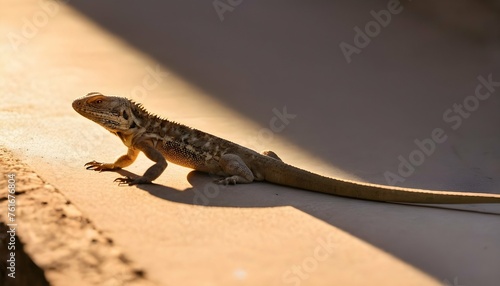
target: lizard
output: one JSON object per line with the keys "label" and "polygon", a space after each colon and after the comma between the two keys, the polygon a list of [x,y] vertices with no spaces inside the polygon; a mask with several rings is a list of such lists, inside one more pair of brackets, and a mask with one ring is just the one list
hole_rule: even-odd
{"label": "lizard", "polygon": [[219,184],[247,184],[256,181],[266,181],[271,183],[344,197],[374,201],[404,203],[433,204],[500,203],[500,194],[495,194],[426,190],[374,184],[330,178],[295,167],[284,162],[272,151],[257,152],[219,137],[163,118],[147,111],[142,105],[124,97],[107,96],[97,92],[92,92],[73,101],[72,106],[76,112],[100,125],[120,138],[128,150],[126,154],[121,156],[113,163],[89,162],[84,165],[88,170],[101,171],[117,170],[131,165],[141,151],[155,163],[145,171],[143,175],[136,178],[124,177],[114,180],[120,185],[150,184],[164,172],[169,162],[218,176],[215,182]]}

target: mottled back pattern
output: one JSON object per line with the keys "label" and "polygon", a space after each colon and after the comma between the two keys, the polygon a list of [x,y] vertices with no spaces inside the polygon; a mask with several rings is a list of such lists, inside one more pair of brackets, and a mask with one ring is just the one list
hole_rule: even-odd
{"label": "mottled back pattern", "polygon": [[250,154],[255,152],[232,142],[202,131],[165,119],[150,113],[140,104],[130,101],[132,113],[137,120],[135,123],[138,129],[144,128],[144,132],[139,132],[138,138],[134,138],[134,142],[138,142],[144,140],[150,140],[154,147],[159,149],[168,161],[183,166],[199,170],[217,174],[214,170],[219,169],[219,162],[222,156],[241,148]]}

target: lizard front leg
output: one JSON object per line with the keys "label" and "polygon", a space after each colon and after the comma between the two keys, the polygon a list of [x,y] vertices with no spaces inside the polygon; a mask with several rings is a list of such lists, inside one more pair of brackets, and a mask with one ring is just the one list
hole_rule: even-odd
{"label": "lizard front leg", "polygon": [[137,146],[136,148],[143,152],[150,159],[156,163],[150,167],[144,174],[144,175],[140,177],[135,179],[128,177],[115,179],[115,182],[119,182],[119,185],[126,184],[130,185],[143,184],[150,184],[154,180],[160,176],[166,168],[168,164],[162,154],[152,146],[148,144],[144,143],[144,144]]}
{"label": "lizard front leg", "polygon": [[94,160],[85,164],[86,169],[91,170],[102,172],[103,171],[107,171],[120,169],[128,166],[132,164],[136,159],[140,151],[134,148],[129,148],[127,152],[127,154],[123,155],[117,159],[114,163],[101,163]]}
{"label": "lizard front leg", "polygon": [[238,155],[232,154],[224,154],[220,159],[219,163],[222,169],[225,173],[229,175],[228,177],[214,181],[220,184],[226,184],[249,183],[253,182],[255,177],[250,169],[243,161]]}

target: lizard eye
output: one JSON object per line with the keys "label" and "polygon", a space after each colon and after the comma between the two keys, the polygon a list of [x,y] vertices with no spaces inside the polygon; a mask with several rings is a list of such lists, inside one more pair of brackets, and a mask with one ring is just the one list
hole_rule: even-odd
{"label": "lizard eye", "polygon": [[101,99],[97,100],[94,102],[98,104],[102,103],[102,100]]}

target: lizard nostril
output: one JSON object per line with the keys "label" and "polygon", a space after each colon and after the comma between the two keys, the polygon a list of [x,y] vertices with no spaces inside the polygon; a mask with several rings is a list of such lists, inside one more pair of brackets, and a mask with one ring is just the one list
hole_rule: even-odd
{"label": "lizard nostril", "polygon": [[72,106],[74,109],[81,106],[81,102],[77,100],[75,100],[72,104]]}

